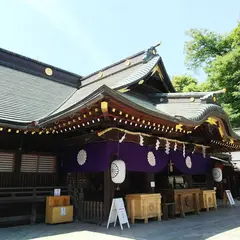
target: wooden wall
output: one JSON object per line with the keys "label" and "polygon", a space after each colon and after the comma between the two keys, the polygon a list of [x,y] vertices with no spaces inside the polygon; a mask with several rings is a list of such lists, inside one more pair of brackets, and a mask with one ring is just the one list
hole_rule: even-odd
{"label": "wooden wall", "polygon": [[11,187],[38,187],[53,186],[58,184],[58,173],[59,163],[58,159],[61,152],[60,147],[61,149],[60,139],[56,137],[48,136],[29,136],[21,134],[14,134],[0,133],[0,188]]}

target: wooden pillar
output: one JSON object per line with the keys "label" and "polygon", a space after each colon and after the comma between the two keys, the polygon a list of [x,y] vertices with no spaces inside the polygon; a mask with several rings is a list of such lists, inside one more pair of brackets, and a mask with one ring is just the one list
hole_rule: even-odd
{"label": "wooden pillar", "polygon": [[62,166],[64,158],[63,153],[62,155],[61,153],[56,156],[56,185],[59,186],[64,186],[66,185],[65,178],[65,171],[64,173],[63,168]]}
{"label": "wooden pillar", "polygon": [[187,183],[188,188],[192,188],[193,187],[193,183],[192,185],[193,182],[192,179],[192,175],[185,175],[185,180]]}
{"label": "wooden pillar", "polygon": [[153,173],[145,173],[145,188],[147,193],[153,193],[155,192],[155,188],[153,187],[151,187],[151,182],[154,182],[155,184],[155,174]]}
{"label": "wooden pillar", "polygon": [[110,168],[108,168],[104,173],[104,220],[107,221],[108,219],[109,212],[110,210],[114,192],[114,188],[113,187],[114,185],[111,179],[110,170]]}
{"label": "wooden pillar", "polygon": [[208,172],[206,176],[207,189],[212,190],[213,190],[214,186],[214,181],[212,176],[212,172]]}

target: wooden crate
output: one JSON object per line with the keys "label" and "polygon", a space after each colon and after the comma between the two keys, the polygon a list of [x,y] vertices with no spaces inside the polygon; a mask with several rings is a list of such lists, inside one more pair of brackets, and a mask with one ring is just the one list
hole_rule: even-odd
{"label": "wooden crate", "polygon": [[159,192],[162,194],[164,203],[175,202],[175,214],[181,214],[182,217],[185,217],[185,213],[194,212],[198,213],[198,215],[201,209],[200,202],[200,189],[159,189]]}
{"label": "wooden crate", "polygon": [[200,199],[201,209],[206,209],[208,212],[210,208],[212,208],[217,209],[216,192],[215,190],[201,190]]}
{"label": "wooden crate", "polygon": [[148,218],[152,218],[156,217],[160,222],[162,214],[161,203],[161,194],[131,194],[126,196],[127,208],[128,215],[131,219],[131,223],[134,224],[135,223],[135,219],[144,219],[144,223],[148,223]]}
{"label": "wooden crate", "polygon": [[70,196],[48,196],[46,199],[46,206],[49,207],[62,206],[66,206],[70,205]]}
{"label": "wooden crate", "polygon": [[175,189],[174,192],[174,197],[176,205],[176,214],[181,214],[182,217],[185,217],[185,213],[194,212],[196,212],[198,215],[201,208],[199,200],[200,200],[200,189]]}
{"label": "wooden crate", "polygon": [[62,206],[54,207],[50,207],[46,209],[46,218],[45,222],[49,224],[54,224],[68,222],[72,222],[73,220],[73,206],[71,205],[67,206]]}
{"label": "wooden crate", "polygon": [[45,222],[49,224],[53,224],[60,223],[69,222],[73,221],[73,207],[74,206],[70,205],[70,196],[49,196],[47,197],[46,198],[46,209]]}

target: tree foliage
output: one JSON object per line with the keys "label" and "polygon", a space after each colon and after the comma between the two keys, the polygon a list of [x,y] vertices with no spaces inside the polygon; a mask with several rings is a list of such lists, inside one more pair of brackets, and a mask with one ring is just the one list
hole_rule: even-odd
{"label": "tree foliage", "polygon": [[[208,30],[198,29],[192,29],[186,33],[191,39],[185,44],[186,64],[188,68],[193,70],[200,67],[203,68],[207,75],[207,80],[199,85],[197,81],[198,80],[190,81],[191,77],[182,76],[177,78],[177,80],[173,79],[173,83],[178,87],[180,91],[192,90],[195,91],[211,91],[226,88],[227,92],[220,98],[225,111],[229,114],[230,120],[234,126],[240,126],[240,23],[238,23],[237,27],[228,34],[222,35]],[[182,79],[182,83],[179,85],[180,79]]]}
{"label": "tree foliage", "polygon": [[204,92],[209,90],[207,89],[210,89],[207,82],[205,82],[199,83],[197,79],[191,76],[185,75],[181,76],[175,76],[172,78],[172,82],[177,92]]}

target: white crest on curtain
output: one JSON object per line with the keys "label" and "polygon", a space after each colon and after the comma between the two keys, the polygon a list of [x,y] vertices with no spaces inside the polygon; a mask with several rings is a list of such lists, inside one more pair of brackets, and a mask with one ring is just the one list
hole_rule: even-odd
{"label": "white crest on curtain", "polygon": [[112,181],[116,184],[120,184],[124,182],[125,181],[126,173],[126,165],[124,161],[122,160],[114,160],[111,164],[111,177]]}
{"label": "white crest on curtain", "polygon": [[148,162],[150,166],[156,166],[156,159],[154,153],[151,151],[149,151],[147,156]]}
{"label": "white crest on curtain", "polygon": [[87,152],[83,149],[79,151],[77,156],[77,160],[79,165],[84,165],[87,159]]}
{"label": "white crest on curtain", "polygon": [[185,160],[186,165],[190,170],[192,167],[192,161],[190,156],[187,156]]}
{"label": "white crest on curtain", "polygon": [[213,178],[215,182],[221,182],[222,180],[222,172],[221,168],[213,168],[212,172]]}

